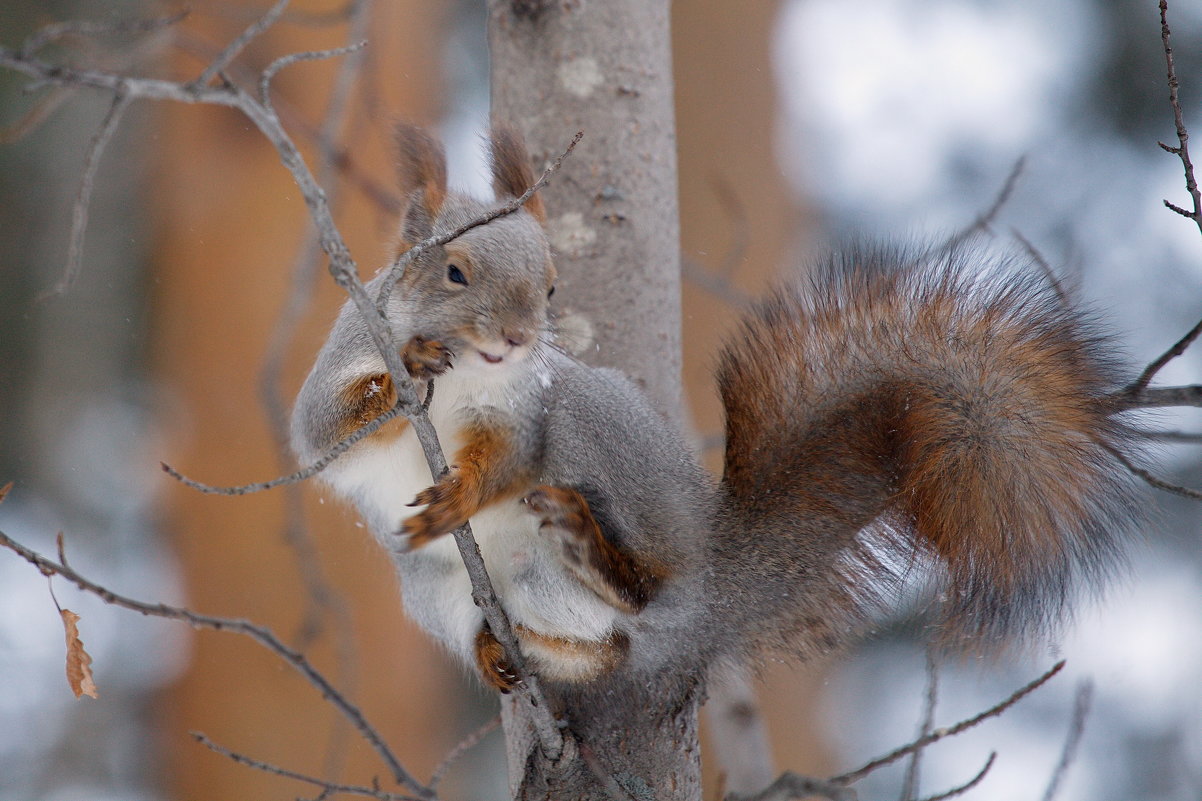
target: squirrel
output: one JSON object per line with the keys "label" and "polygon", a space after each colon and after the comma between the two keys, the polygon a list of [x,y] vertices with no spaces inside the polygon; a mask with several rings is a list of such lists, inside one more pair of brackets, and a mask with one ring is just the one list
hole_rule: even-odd
{"label": "squirrel", "polygon": [[[449,532],[470,521],[499,598],[512,621],[526,665],[550,682],[581,683],[624,672],[703,671],[712,663],[774,647],[806,655],[835,649],[913,564],[938,564],[944,581],[943,628],[949,636],[983,642],[1047,631],[1080,583],[1094,584],[1120,562],[1121,534],[1135,517],[1134,483],[1120,461],[1131,435],[1106,399],[1121,372],[1095,322],[1031,266],[961,248],[915,251],[861,248],[829,260],[774,292],[748,313],[721,355],[717,378],[726,413],[725,468],[719,483],[702,468],[682,433],[619,371],[587,366],[555,345],[550,304],[557,278],[537,193],[522,208],[423,252],[407,266],[386,312],[417,388],[435,383],[428,414],[452,462],[448,474],[432,478],[412,427],[399,417],[358,443],[320,475],[353,504],[396,562],[407,613],[497,689],[507,693],[519,680],[472,600],[469,579]],[[397,393],[354,305],[346,303],[298,396],[292,420],[293,449],[310,462],[396,403]],[[444,151],[424,130],[404,124],[397,129],[400,187],[406,200],[397,252],[479,216],[491,206],[447,188]],[[517,198],[533,183],[530,159],[517,133],[498,126],[490,134],[491,178],[497,201]]]}

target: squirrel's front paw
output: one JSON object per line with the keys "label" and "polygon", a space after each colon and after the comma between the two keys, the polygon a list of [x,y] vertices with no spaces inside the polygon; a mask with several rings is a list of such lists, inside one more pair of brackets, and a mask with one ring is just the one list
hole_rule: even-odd
{"label": "squirrel's front paw", "polygon": [[421,336],[413,336],[401,350],[402,359],[409,374],[414,379],[425,380],[443,373],[452,368],[453,352],[440,341],[427,339]]}
{"label": "squirrel's front paw", "polygon": [[425,509],[404,521],[401,533],[408,537],[408,546],[411,550],[424,546],[431,541],[452,531],[465,522],[469,517],[462,508],[461,479],[452,471],[446,475],[436,484],[420,492],[410,506],[426,505]]}

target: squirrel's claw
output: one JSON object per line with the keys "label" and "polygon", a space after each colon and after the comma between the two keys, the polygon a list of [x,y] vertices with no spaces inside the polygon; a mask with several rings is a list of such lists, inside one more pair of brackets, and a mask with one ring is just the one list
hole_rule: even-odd
{"label": "squirrel's claw", "polygon": [[410,550],[418,548],[441,536],[451,532],[466,521],[468,516],[461,507],[462,503],[461,481],[453,472],[442,478],[439,482],[418,493],[414,500],[407,506],[426,506],[422,511],[405,520],[400,533],[407,536]]}
{"label": "squirrel's claw", "polygon": [[485,623],[476,635],[475,646],[475,656],[481,676],[485,683],[503,694],[507,694],[524,683],[511,665],[506,661],[504,649]]}
{"label": "squirrel's claw", "polygon": [[419,335],[411,338],[400,351],[406,368],[412,378],[423,380],[442,374],[453,367],[452,362],[454,355],[451,349],[440,341],[427,339]]}

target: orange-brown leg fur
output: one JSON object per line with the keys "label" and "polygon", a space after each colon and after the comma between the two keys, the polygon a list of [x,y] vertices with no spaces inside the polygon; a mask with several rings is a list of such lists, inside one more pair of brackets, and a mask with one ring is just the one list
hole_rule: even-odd
{"label": "orange-brown leg fur", "polygon": [[527,486],[527,478],[514,457],[512,442],[504,431],[480,425],[468,429],[466,443],[458,452],[450,471],[434,485],[419,493],[411,506],[426,505],[426,509],[405,521],[402,532],[409,536],[409,548],[417,548],[456,529],[482,508],[504,498],[513,496]]}
{"label": "orange-brown leg fur", "polygon": [[[363,376],[343,389],[341,398],[345,413],[337,433],[339,440],[344,439],[396,405],[397,395],[391,378],[386,372]],[[372,438],[384,435],[396,436],[408,422],[402,418],[397,418],[387,424],[374,434]]]}
{"label": "orange-brown leg fur", "polygon": [[534,513],[541,518],[540,532],[559,541],[564,564],[583,584],[612,606],[630,614],[640,612],[652,598],[663,578],[663,571],[635,561],[605,538],[585,499],[576,490],[542,485],[523,498]]}

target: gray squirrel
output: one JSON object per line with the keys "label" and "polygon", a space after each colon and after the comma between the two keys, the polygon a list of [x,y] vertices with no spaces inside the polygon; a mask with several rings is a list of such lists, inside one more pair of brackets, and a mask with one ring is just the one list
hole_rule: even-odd
{"label": "gray squirrel", "polygon": [[[621,372],[584,365],[555,345],[549,302],[557,280],[537,194],[524,207],[424,253],[407,267],[386,309],[407,369],[420,388],[434,380],[431,418],[451,464],[450,473],[434,481],[411,426],[395,419],[326,468],[321,477],[358,509],[397,564],[407,613],[502,693],[519,680],[473,602],[468,577],[449,532],[469,520],[528,666],[548,681],[574,683],[671,669],[694,676],[717,660],[747,657],[767,647],[812,655],[838,646],[893,584],[897,565],[934,563],[944,576],[943,628],[949,637],[985,641],[1047,630],[1080,583],[1095,583],[1112,569],[1135,508],[1132,480],[1115,455],[1129,448],[1129,432],[1106,400],[1118,374],[1105,338],[1035,270],[968,250],[863,249],[832,259],[750,310],[722,355],[717,376],[726,411],[726,467],[719,483],[704,471],[678,431]],[[308,463],[396,403],[396,391],[355,307],[345,305],[297,398],[292,425],[294,450]],[[444,150],[420,128],[402,125],[397,131],[404,210],[399,251],[474,218],[490,205],[447,189]],[[497,127],[490,140],[493,189],[499,201],[518,197],[533,183],[529,157],[516,133]]]}

